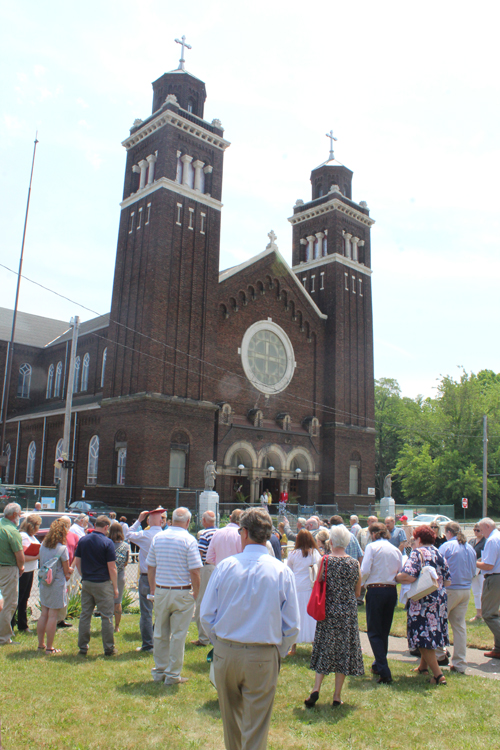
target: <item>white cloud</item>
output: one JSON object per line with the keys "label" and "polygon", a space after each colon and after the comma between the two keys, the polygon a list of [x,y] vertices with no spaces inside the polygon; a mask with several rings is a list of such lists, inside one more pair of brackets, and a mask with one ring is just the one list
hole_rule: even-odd
{"label": "white cloud", "polygon": [[80,106],[85,109],[89,107],[88,103],[81,98],[77,98],[76,101],[76,103]]}
{"label": "white cloud", "polygon": [[99,169],[103,161],[103,160],[98,154],[87,151],[86,155],[86,159],[92,166],[95,170]]}
{"label": "white cloud", "polygon": [[34,66],[33,70],[35,77],[39,79],[39,78],[43,77],[47,69],[43,66],[38,64]]}

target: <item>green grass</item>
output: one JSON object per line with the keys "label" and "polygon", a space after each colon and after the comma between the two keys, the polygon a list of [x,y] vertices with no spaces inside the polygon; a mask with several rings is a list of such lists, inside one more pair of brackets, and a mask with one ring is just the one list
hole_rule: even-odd
{"label": "green grass", "polygon": [[[493,646],[493,637],[490,630],[483,621],[472,623],[468,621],[476,614],[473,597],[471,593],[467,614],[467,646],[473,648],[484,650],[486,649],[490,650]],[[406,637],[406,630],[407,616],[406,611],[402,605],[399,603],[395,610],[393,622],[390,635]],[[365,607],[358,607],[358,620],[360,629],[366,632],[366,614]],[[453,635],[450,627],[449,631],[450,641],[453,644]]]}
{"label": "green grass", "polygon": [[[36,651],[36,636],[16,636],[22,645],[0,647],[0,710],[4,750],[22,750],[31,746],[41,750],[101,750],[112,746],[127,750],[163,747],[169,750],[220,750],[225,748],[216,692],[208,679],[207,649],[192,647],[188,641],[197,635],[192,624],[188,635],[183,675],[190,678],[187,684],[168,688],[151,680],[152,655],[134,652],[139,643],[138,615],[124,615],[116,643],[120,655],[110,658],[103,657],[99,619],[94,619],[89,656],[77,657],[77,628],[57,633],[55,645],[64,651],[60,656],[48,657]],[[311,646],[299,646],[296,658],[284,660],[279,679],[268,746],[270,750],[366,750],[395,748],[455,750],[482,747],[499,747],[500,718],[497,709],[500,698],[500,681],[449,674],[447,687],[430,687],[427,678],[409,673],[408,663],[391,662],[395,682],[390,686],[378,686],[369,674],[371,659],[365,658],[365,677],[347,678],[343,692],[344,706],[334,711],[330,706],[333,693],[333,676],[325,678],[320,701],[314,709],[306,710],[302,704],[312,688],[313,676],[308,668]]]}

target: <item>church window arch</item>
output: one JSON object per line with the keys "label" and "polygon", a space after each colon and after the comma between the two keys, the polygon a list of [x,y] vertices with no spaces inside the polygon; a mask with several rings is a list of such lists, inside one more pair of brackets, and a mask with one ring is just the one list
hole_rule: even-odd
{"label": "church window arch", "polygon": [[234,312],[238,312],[239,308],[238,304],[235,298],[233,297],[230,298],[230,303],[231,307]]}
{"label": "church window arch", "polygon": [[105,373],[106,367],[107,351],[107,347],[106,347],[103,352],[102,358],[101,375],[101,380],[100,385],[102,389],[104,386]]}
{"label": "church window arch", "polygon": [[296,472],[297,469],[300,469],[299,474],[315,473],[315,466],[314,461],[309,451],[301,447],[296,447],[287,455],[287,467],[289,471]]}
{"label": "church window arch", "polygon": [[30,392],[31,379],[32,369],[30,363],[23,363],[19,369],[17,396],[21,398],[29,398]]}
{"label": "church window arch", "polygon": [[31,441],[28,448],[27,458],[26,479],[26,484],[33,484],[34,482],[35,469],[36,453],[36,445],[35,441]]}
{"label": "church window arch", "polygon": [[264,285],[260,279],[257,283],[257,287],[258,291],[261,296],[265,295],[265,290]]}
{"label": "church window arch", "polygon": [[228,309],[227,308],[225,304],[221,303],[219,306],[220,313],[223,319],[228,319],[229,315]]}
{"label": "church window arch", "polygon": [[248,302],[246,295],[244,291],[240,291],[238,294],[239,303],[244,307],[247,306]]}
{"label": "church window arch", "polygon": [[253,302],[254,301],[255,301],[257,297],[255,289],[253,285],[249,285],[248,287],[248,291],[249,295]]}
{"label": "church window arch", "polygon": [[60,480],[61,476],[61,472],[62,466],[61,462],[57,459],[62,459],[63,447],[63,437],[57,441],[55,454],[54,473],[54,484],[58,484]]}
{"label": "church window arch", "polygon": [[125,485],[126,462],[127,456],[127,447],[120,447],[117,453],[117,460],[116,485]]}
{"label": "church window arch", "polygon": [[241,463],[247,468],[257,467],[258,463],[258,459],[257,454],[253,445],[247,441],[241,440],[234,443],[227,449],[223,463],[226,466],[238,467]]}
{"label": "church window arch", "polygon": [[74,393],[78,392],[79,388],[79,380],[80,372],[81,360],[80,356],[77,356],[75,360],[74,367],[74,372],[73,391]]}
{"label": "church window arch", "polygon": [[169,476],[168,487],[181,488],[188,486],[187,477],[189,446],[190,444],[188,435],[182,431],[178,431],[172,435],[170,447]]}
{"label": "church window arch", "polygon": [[232,409],[230,404],[226,403],[222,405],[220,411],[220,415],[219,419],[220,423],[228,425],[232,423]]}
{"label": "church window arch", "polygon": [[261,428],[263,425],[263,419],[264,419],[262,410],[257,409],[251,409],[248,413],[248,418],[250,422],[254,427]]}
{"label": "church window arch", "polygon": [[54,377],[54,364],[52,363],[49,367],[47,376],[46,399],[50,399],[52,396]]}
{"label": "church window arch", "polygon": [[353,451],[349,463],[349,495],[359,495],[361,492],[360,488],[361,478],[361,457],[358,451]]}
{"label": "church window arch", "polygon": [[81,391],[87,391],[88,389],[89,368],[90,364],[90,356],[88,352],[84,356],[82,369],[81,386]]}
{"label": "church window arch", "polygon": [[97,482],[99,451],[99,437],[95,434],[89,442],[87,472],[87,485],[96,485]]}
{"label": "church window arch", "polygon": [[61,393],[62,380],[62,376],[63,366],[62,361],[58,361],[56,368],[54,388],[54,397],[60,397]]}

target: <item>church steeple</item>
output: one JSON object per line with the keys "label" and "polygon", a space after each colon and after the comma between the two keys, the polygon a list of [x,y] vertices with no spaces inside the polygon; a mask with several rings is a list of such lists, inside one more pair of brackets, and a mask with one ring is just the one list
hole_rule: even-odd
{"label": "church steeple", "polygon": [[187,44],[184,36],[180,39],[175,39],[177,43],[182,45],[182,50],[178,68],[163,75],[153,83],[153,114],[162,108],[168,95],[175,95],[180,108],[203,119],[206,91],[204,82],[194,76],[185,70],[184,49],[191,49],[191,45]]}

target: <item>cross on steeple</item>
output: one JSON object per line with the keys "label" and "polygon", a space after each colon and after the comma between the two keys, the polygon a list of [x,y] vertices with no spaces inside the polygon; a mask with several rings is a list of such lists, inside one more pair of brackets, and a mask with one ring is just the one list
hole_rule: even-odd
{"label": "cross on steeple", "polygon": [[175,39],[175,42],[181,44],[181,59],[180,57],[179,63],[178,70],[185,70],[184,63],[185,63],[184,54],[184,50],[185,48],[190,49],[192,49],[192,46],[186,43],[186,38],[184,34],[179,41],[179,39]]}
{"label": "cross on steeple", "polygon": [[337,139],[333,134],[333,130],[331,130],[329,134],[325,134],[330,140],[330,151],[329,160],[333,160],[334,158],[333,143],[333,141],[337,141]]}

